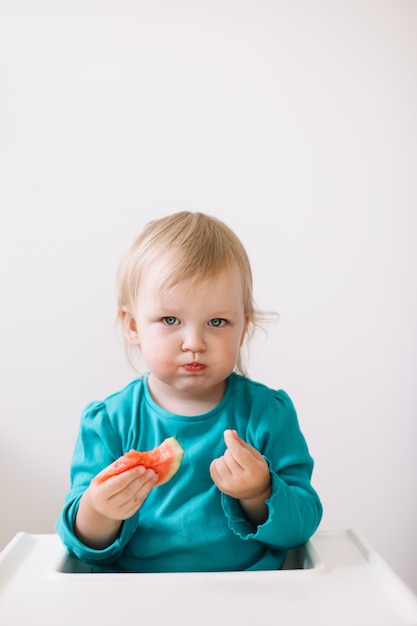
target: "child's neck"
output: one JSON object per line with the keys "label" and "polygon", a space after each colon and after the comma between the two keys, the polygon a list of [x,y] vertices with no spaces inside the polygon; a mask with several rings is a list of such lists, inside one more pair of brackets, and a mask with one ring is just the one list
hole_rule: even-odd
{"label": "child's neck", "polygon": [[177,415],[190,416],[200,415],[206,413],[218,405],[223,397],[226,390],[227,382],[225,381],[220,385],[213,389],[201,395],[184,392],[180,394],[173,392],[171,388],[165,389],[163,383],[161,386],[160,381],[155,381],[151,373],[148,378],[148,387],[153,399],[160,407],[169,412]]}

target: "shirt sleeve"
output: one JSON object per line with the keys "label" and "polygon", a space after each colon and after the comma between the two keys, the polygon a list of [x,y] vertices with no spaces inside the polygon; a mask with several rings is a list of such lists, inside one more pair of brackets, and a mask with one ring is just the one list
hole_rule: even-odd
{"label": "shirt sleeve", "polygon": [[73,529],[81,497],[89,485],[92,478],[105,467],[123,454],[122,445],[120,434],[116,434],[108,417],[104,403],[90,403],[82,415],[80,428],[73,455],[70,472],[71,482],[70,490],[66,496],[64,507],[57,522],[56,530],[66,548],[79,559],[85,562],[93,564],[107,564],[117,560],[136,529],[137,525],[136,515],[123,522],[119,536],[111,545],[102,550],[98,550],[90,548],[81,542],[76,536]]}
{"label": "shirt sleeve", "polygon": [[310,481],[314,464],[303,435],[300,430],[295,409],[290,399],[284,391],[275,392],[264,408],[258,421],[254,420],[249,422],[245,440],[262,453],[269,466],[271,477],[271,497],[267,500],[268,516],[265,523],[256,527],[245,517],[238,500],[222,493],[222,503],[230,528],[243,539],[254,539],[273,549],[288,549],[304,544],[317,529],[322,517],[322,506],[319,498]]}

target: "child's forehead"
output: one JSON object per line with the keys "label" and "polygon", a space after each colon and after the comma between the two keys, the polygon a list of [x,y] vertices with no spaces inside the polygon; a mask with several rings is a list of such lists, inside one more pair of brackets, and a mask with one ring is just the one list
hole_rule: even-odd
{"label": "child's forehead", "polygon": [[144,273],[139,285],[139,291],[143,292],[145,291],[151,296],[157,299],[172,300],[177,300],[196,292],[203,292],[217,290],[233,290],[241,287],[241,278],[240,274],[236,268],[225,268],[216,272],[202,275],[197,272],[179,273],[177,275],[169,270],[164,263],[157,263],[149,271]]}

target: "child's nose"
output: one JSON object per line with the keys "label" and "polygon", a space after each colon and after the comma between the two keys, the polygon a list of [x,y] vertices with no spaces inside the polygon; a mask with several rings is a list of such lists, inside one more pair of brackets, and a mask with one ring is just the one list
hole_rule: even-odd
{"label": "child's nose", "polygon": [[206,344],[204,339],[203,332],[196,329],[189,329],[184,337],[182,345],[182,351],[198,352],[206,351]]}

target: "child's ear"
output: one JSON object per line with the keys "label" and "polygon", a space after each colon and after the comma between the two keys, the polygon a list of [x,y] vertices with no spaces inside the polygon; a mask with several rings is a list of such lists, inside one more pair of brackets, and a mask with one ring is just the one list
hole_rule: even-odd
{"label": "child's ear", "polygon": [[123,306],[119,312],[119,316],[122,322],[126,338],[131,344],[136,346],[140,345],[139,335],[135,318],[131,312],[128,308]]}

